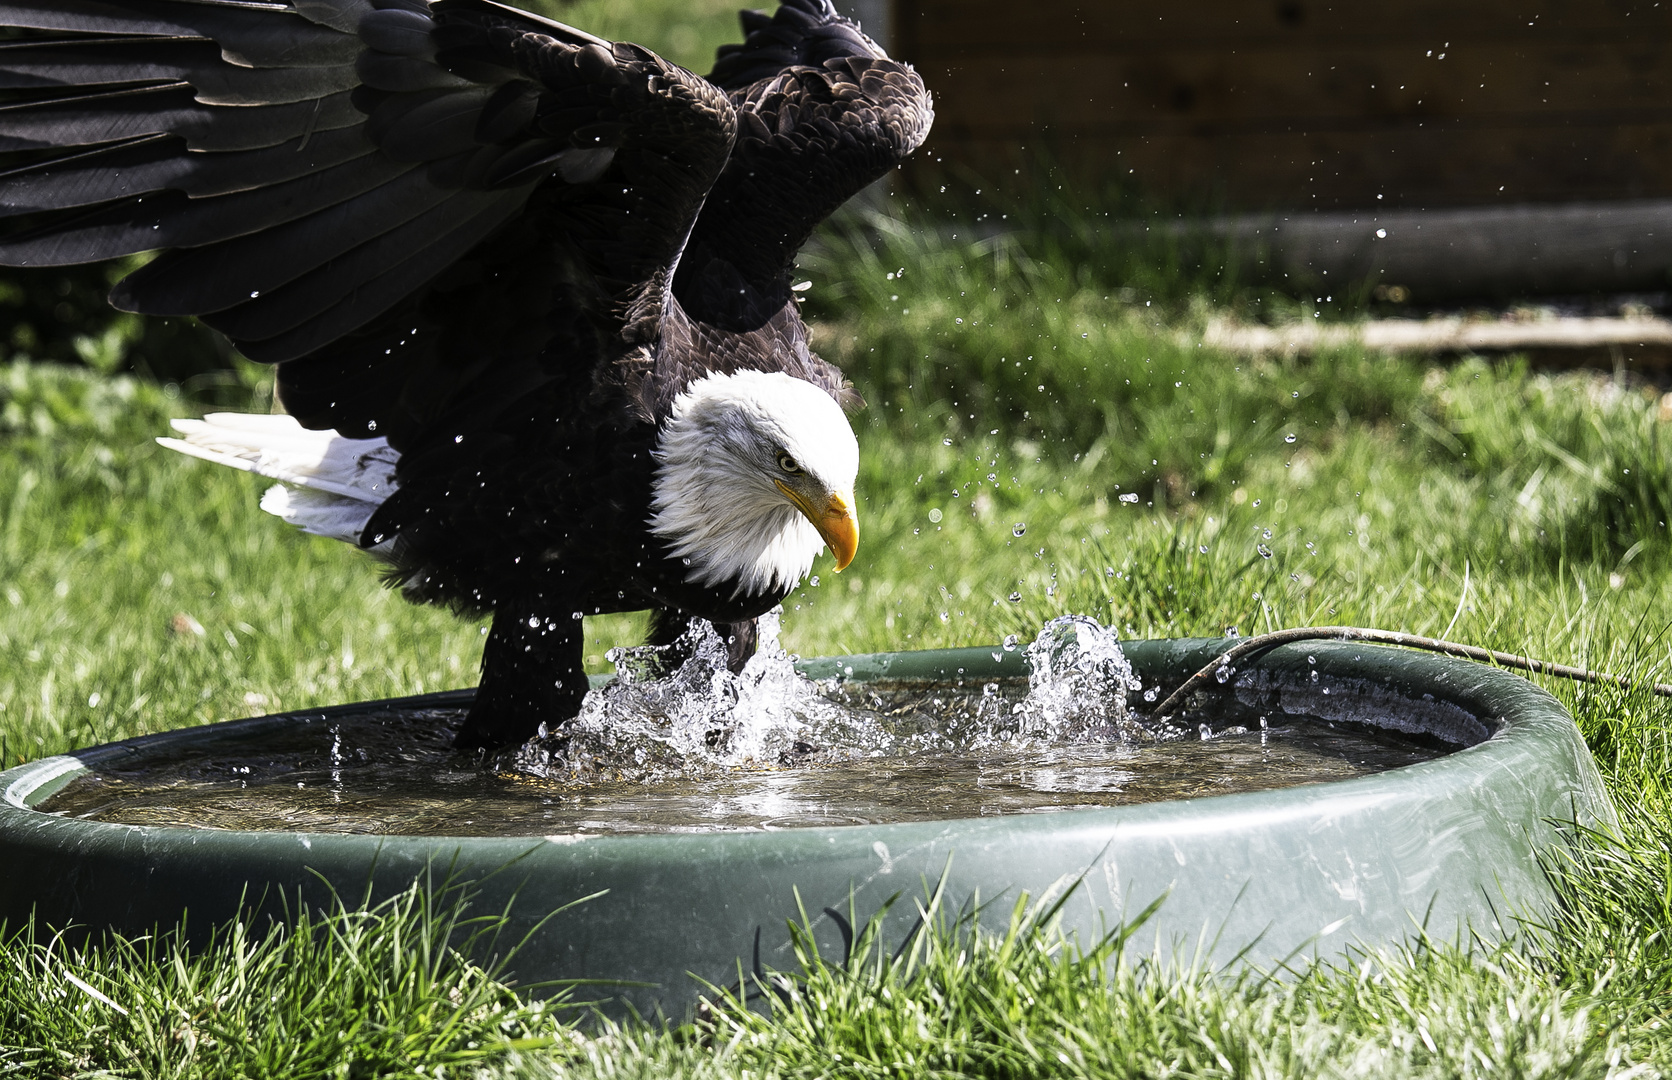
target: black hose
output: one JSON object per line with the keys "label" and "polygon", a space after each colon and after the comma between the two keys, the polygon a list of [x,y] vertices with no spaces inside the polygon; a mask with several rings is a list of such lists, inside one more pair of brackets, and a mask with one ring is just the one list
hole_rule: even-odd
{"label": "black hose", "polygon": [[[1509,653],[1475,647],[1407,633],[1355,627],[1330,626],[1294,628],[1257,635],[1240,641],[1190,677],[1157,706],[1151,716],[1160,719],[1170,718],[1189,694],[1211,679],[1217,682],[1216,674],[1245,658],[1285,644],[1313,640],[1361,641],[1409,647],[1582,682],[1609,683],[1628,689],[1641,685],[1628,677],[1596,672]],[[1656,696],[1672,697],[1672,685],[1657,682],[1650,687]]]}

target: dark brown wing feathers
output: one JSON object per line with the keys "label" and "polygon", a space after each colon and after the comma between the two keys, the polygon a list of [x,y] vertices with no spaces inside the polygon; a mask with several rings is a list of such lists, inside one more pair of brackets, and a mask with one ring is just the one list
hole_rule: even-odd
{"label": "dark brown wing feathers", "polygon": [[612,43],[488,0],[0,0],[0,24],[28,29],[33,37],[0,46],[0,169],[0,264],[61,265],[164,249],[112,293],[117,305],[143,313],[201,316],[254,359],[279,362],[282,399],[309,426],[388,436],[398,447],[492,423],[495,410],[548,381],[611,365],[643,411],[659,416],[683,382],[715,367],[780,367],[840,392],[839,374],[809,354],[787,290],[790,259],[818,221],[919,143],[930,115],[921,82],[820,0],[791,0],[773,18],[745,13],[746,42],[724,49],[708,82],[634,45]]}
{"label": "dark brown wing feathers", "polygon": [[851,23],[839,17],[827,0],[788,0],[771,19],[744,12],[745,44],[723,48],[710,80],[728,89],[739,119],[738,137],[727,165],[709,195],[675,280],[675,296],[692,317],[737,331],[759,326],[789,301],[793,258],[816,226],[852,196],[899,164],[923,141],[934,116],[922,79],[908,66],[891,60]]}

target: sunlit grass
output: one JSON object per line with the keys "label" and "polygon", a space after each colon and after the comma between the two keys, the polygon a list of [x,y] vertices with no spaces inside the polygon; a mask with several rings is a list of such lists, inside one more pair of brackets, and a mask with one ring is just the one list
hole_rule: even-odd
{"label": "sunlit grass", "polygon": [[301,911],[290,923],[228,924],[191,949],[175,934],[102,940],[86,946],[31,926],[15,931],[0,949],[0,1074],[35,1076],[231,1077],[442,1076],[527,1048],[549,1045],[560,1032],[560,1001],[523,1001],[469,955],[515,944],[495,940],[504,918],[472,913],[459,889],[414,887],[375,906],[340,904],[326,912]]}
{"label": "sunlit grass", "polygon": [[711,1022],[716,1040],[786,1076],[945,1077],[988,1076],[1034,1077],[1515,1075],[1531,1066],[1552,1075],[1601,1075],[1624,1056],[1617,1036],[1593,1025],[1578,997],[1514,948],[1487,949],[1471,958],[1454,950],[1421,948],[1358,956],[1287,979],[1247,970],[1219,977],[1184,957],[1155,955],[1129,960],[1117,956],[1133,926],[1122,927],[1098,942],[1065,941],[1055,925],[1055,904],[1022,896],[1005,918],[993,909],[953,919],[930,903],[926,919],[938,928],[904,945],[861,934],[850,959],[820,958],[804,934],[797,944],[801,978],[780,978],[759,989],[772,1000],[765,1017],[734,997],[723,1000]]}
{"label": "sunlit grass", "polygon": [[[924,931],[898,943],[862,925],[849,956],[821,955],[806,930],[796,936],[795,965],[730,991],[715,988],[695,1022],[676,1029],[585,1019],[582,1010],[520,998],[470,958],[501,926],[496,916],[472,918],[456,897],[411,890],[369,910],[338,909],[260,928],[228,924],[205,945],[187,949],[174,934],[80,946],[25,930],[0,951],[0,1069],[33,1076],[225,1077],[448,1076],[578,1077],[1206,1077],[1613,1077],[1653,1074],[1641,1058],[1656,1049],[1665,912],[1649,913],[1655,932],[1633,941],[1646,924],[1615,919],[1632,905],[1598,889],[1580,919],[1528,931],[1528,941],[1463,950],[1423,942],[1378,954],[1356,954],[1301,972],[1212,972],[1183,955],[1123,955],[1122,946],[1144,917],[1091,942],[1063,936],[1051,898],[1018,897],[1011,909],[951,912],[925,897]],[[1647,873],[1666,852],[1657,847],[1599,857],[1613,872]]]}

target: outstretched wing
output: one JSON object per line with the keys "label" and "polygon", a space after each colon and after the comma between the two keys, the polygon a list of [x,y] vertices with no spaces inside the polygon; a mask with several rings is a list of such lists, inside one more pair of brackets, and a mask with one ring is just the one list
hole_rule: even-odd
{"label": "outstretched wing", "polygon": [[143,313],[199,316],[255,359],[279,363],[283,400],[307,426],[386,436],[397,446],[474,401],[489,410],[549,379],[607,361],[656,335],[668,273],[734,138],[734,111],[720,90],[637,46],[617,44],[483,0],[0,0],[0,23],[35,33],[0,50],[0,151],[22,163],[0,177],[0,215],[15,226],[0,239],[0,264],[63,265],[166,249],[112,293],[116,305]]}
{"label": "outstretched wing", "polygon": [[675,295],[686,312],[703,322],[737,332],[763,326],[789,302],[793,258],[815,227],[850,197],[894,168],[924,140],[934,117],[930,97],[918,75],[909,66],[892,60],[851,22],[838,15],[828,0],[786,0],[772,17],[748,10],[740,15],[747,35],[744,45],[723,47],[708,80],[727,90],[738,115],[738,133],[730,160],[713,188],[694,229],[675,280]]}

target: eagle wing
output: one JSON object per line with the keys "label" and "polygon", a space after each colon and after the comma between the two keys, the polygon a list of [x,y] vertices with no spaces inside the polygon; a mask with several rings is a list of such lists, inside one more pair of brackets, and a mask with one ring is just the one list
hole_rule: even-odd
{"label": "eagle wing", "polygon": [[198,316],[254,359],[278,363],[281,398],[306,426],[387,438],[398,448],[476,417],[476,423],[540,384],[608,364],[658,334],[669,273],[736,134],[734,110],[721,90],[639,47],[611,42],[486,0],[0,0],[0,23],[34,33],[0,47],[0,149],[15,165],[0,178],[0,265],[69,265],[164,249],[112,292],[116,306],[143,313]]}
{"label": "eagle wing", "polygon": [[790,300],[794,257],[816,226],[848,199],[895,167],[923,141],[934,118],[930,97],[920,77],[909,66],[889,59],[880,47],[824,0],[786,0],[771,18],[757,12],[742,12],[746,42],[722,48],[709,80],[727,91],[738,116],[738,131],[730,158],[714,185],[696,223],[674,281],[674,294],[683,310],[698,322],[732,331],[749,331],[772,321]]}

